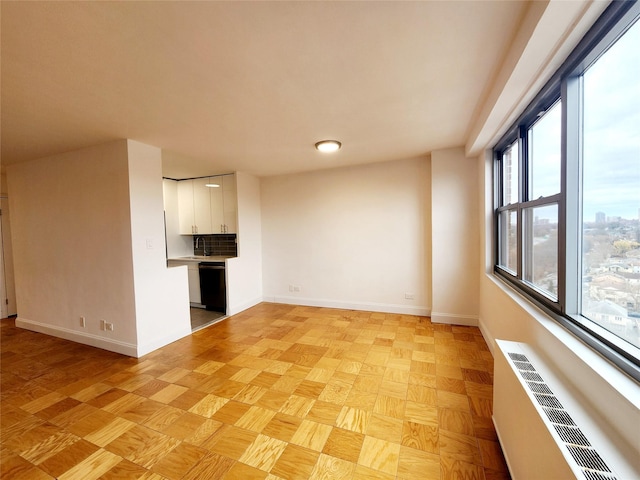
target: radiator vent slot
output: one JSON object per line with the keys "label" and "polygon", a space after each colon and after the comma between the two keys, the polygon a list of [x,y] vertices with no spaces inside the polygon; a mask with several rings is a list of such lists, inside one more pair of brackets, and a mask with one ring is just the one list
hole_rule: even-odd
{"label": "radiator vent slot", "polygon": [[562,410],[543,407],[543,411],[546,413],[547,417],[552,423],[557,424],[568,426],[576,426],[576,425],[571,417],[566,411]]}
{"label": "radiator vent slot", "polygon": [[540,405],[557,409],[563,409],[562,404],[558,401],[556,397],[552,395],[533,394]]}
{"label": "radiator vent slot", "polygon": [[616,477],[613,475],[595,471],[588,470],[584,470],[585,477],[589,480],[616,480]]}
{"label": "radiator vent slot", "polygon": [[591,446],[587,439],[579,428],[554,424],[554,428],[564,443],[582,446],[589,447]]}
{"label": "radiator vent slot", "polygon": [[527,384],[532,392],[540,394],[551,395],[553,395],[552,391],[549,388],[545,383],[527,382]]}
{"label": "radiator vent slot", "polygon": [[519,369],[517,370],[526,371],[535,371],[535,369],[531,363],[525,362],[514,361],[515,366]]}
{"label": "radiator vent slot", "polygon": [[566,445],[575,461],[582,467],[597,471],[610,473],[610,470],[604,461],[597,452],[592,448],[569,445]]}
{"label": "radiator vent slot", "polygon": [[510,359],[535,399],[546,415],[563,444],[587,480],[618,480],[597,451],[592,446],[584,434],[543,379],[529,360],[526,355],[515,353],[507,353]]}
{"label": "radiator vent slot", "polygon": [[544,383],[542,382],[544,382],[541,376],[537,373],[532,372],[528,371],[520,371],[521,376],[527,380],[527,381]]}

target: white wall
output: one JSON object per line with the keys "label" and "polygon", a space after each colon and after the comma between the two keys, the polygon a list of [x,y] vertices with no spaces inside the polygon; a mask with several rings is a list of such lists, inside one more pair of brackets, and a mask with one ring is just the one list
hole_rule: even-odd
{"label": "white wall", "polygon": [[261,302],[263,297],[262,284],[262,219],[260,197],[260,181],[257,177],[241,172],[236,172],[236,178],[238,209],[238,231],[237,235],[238,247],[238,257],[227,260],[227,288],[228,292],[227,307],[227,315],[233,315]]}
{"label": "white wall", "polygon": [[[266,178],[262,178],[262,226],[263,286],[265,300],[280,302],[412,314],[428,314],[430,309],[428,263],[430,237],[428,220],[430,191],[429,160],[422,158]],[[414,299],[405,299],[405,293],[413,295]]]}
{"label": "white wall", "polygon": [[[121,140],[51,157],[13,165],[8,168],[8,186],[12,224],[18,317],[16,322],[18,326],[133,356],[138,356],[190,333],[186,269],[166,270],[160,150],[139,143]],[[113,323],[113,331],[101,330],[101,320]],[[81,327],[80,316],[86,317],[86,327]]]}
{"label": "white wall", "polygon": [[[7,170],[9,199],[11,213],[17,307],[18,313],[17,325],[127,354],[135,354],[137,338],[132,263],[127,154],[127,142],[122,140],[77,151],[9,166]],[[113,332],[100,331],[100,320],[117,323]],[[86,328],[80,327],[80,316],[86,316]]]}
{"label": "white wall", "polygon": [[475,159],[467,159],[462,148],[433,151],[431,155],[431,176],[432,180],[431,195],[432,266],[431,275],[436,280],[432,282],[432,322],[468,325],[477,325],[479,295],[478,288],[479,252],[477,247],[479,240],[477,189],[477,168]]}
{"label": "white wall", "polygon": [[153,350],[185,336],[191,333],[187,272],[185,268],[166,268],[162,171],[161,162],[161,152],[159,148],[128,140],[129,189],[131,220],[131,246],[132,250],[137,332],[137,356],[141,356]]}

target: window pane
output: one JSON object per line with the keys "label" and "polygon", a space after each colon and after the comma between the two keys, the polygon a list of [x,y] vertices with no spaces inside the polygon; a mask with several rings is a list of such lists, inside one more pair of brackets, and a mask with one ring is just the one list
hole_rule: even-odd
{"label": "window pane", "polygon": [[501,237],[500,246],[500,265],[509,270],[516,275],[517,271],[517,211],[503,211],[500,215],[500,233]]}
{"label": "window pane", "polygon": [[561,103],[558,102],[553,106],[528,130],[529,150],[529,200],[534,200],[544,196],[551,196],[560,192],[561,155]]}
{"label": "window pane", "polygon": [[503,154],[502,168],[503,180],[502,184],[503,188],[503,205],[507,205],[519,202],[519,187],[518,189],[519,181],[518,171],[519,173],[518,143],[516,142],[506,149]]}
{"label": "window pane", "polygon": [[525,267],[524,279],[540,290],[557,300],[558,260],[558,208],[557,204],[529,208],[524,210],[524,263]]}
{"label": "window pane", "polygon": [[583,179],[582,314],[633,345],[640,346],[640,115],[640,22],[636,24],[584,73]]}

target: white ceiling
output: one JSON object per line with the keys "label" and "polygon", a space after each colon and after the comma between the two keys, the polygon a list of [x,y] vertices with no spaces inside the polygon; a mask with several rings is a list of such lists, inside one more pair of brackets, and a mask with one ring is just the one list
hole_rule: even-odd
{"label": "white ceiling", "polygon": [[[471,120],[482,106],[529,4],[520,1],[316,2],[1,2],[1,151],[3,164],[38,158],[120,138],[136,140],[163,148],[163,174],[176,179],[239,170],[261,176],[422,156],[436,149],[466,145]],[[341,151],[331,156],[314,151],[314,142],[331,137],[344,143]]]}

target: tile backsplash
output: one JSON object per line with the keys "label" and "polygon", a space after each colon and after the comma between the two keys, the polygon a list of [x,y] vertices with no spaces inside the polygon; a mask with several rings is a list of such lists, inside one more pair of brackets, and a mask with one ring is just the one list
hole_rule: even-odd
{"label": "tile backsplash", "polygon": [[193,237],[194,255],[204,255],[206,250],[207,255],[220,256],[237,256],[237,251],[236,234],[213,234],[211,235],[196,235]]}

